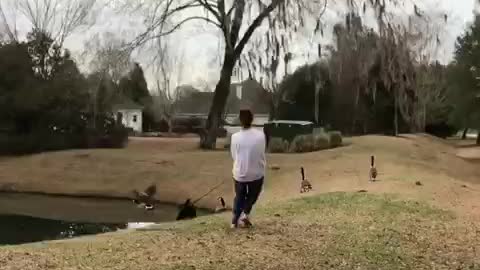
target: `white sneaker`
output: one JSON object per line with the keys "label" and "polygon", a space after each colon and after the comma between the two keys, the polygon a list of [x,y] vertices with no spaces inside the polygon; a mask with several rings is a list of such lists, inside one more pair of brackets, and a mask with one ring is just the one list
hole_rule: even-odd
{"label": "white sneaker", "polygon": [[243,213],[240,219],[240,221],[242,225],[242,227],[247,228],[252,227],[253,225],[250,221],[248,215],[247,215]]}

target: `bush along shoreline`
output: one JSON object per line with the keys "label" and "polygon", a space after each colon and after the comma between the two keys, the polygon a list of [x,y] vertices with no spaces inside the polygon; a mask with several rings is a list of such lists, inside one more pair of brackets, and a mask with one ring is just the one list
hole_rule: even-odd
{"label": "bush along shoreline", "polygon": [[109,148],[122,148],[126,147],[128,140],[129,130],[120,123],[117,123],[112,117],[105,115],[97,116],[96,127],[90,127],[88,119],[79,117],[80,121],[72,121],[68,123],[54,125],[46,125],[46,127],[35,129],[28,133],[24,134],[13,133],[0,134],[0,156],[15,156],[26,155],[44,152],[74,149]]}
{"label": "bush along shoreline", "polygon": [[270,138],[268,149],[269,153],[303,153],[312,152],[329,149],[335,148],[339,147],[343,145],[343,138],[341,132],[337,131],[325,132],[324,131],[314,134],[302,135],[298,135],[290,142],[282,138],[276,137]]}

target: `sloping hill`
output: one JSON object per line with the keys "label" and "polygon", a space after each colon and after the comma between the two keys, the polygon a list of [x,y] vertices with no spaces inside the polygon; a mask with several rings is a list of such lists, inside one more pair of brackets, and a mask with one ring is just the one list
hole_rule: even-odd
{"label": "sloping hill", "polygon": [[[425,199],[462,211],[464,207],[478,214],[480,201],[474,199],[480,189],[480,170],[476,165],[461,158],[456,155],[457,149],[442,141],[426,135],[410,135],[401,137],[368,136],[358,137],[347,140],[347,146],[326,151],[306,154],[270,154],[267,161],[280,167],[278,171],[268,171],[266,192],[263,201],[281,200],[299,197],[300,167],[305,167],[307,176],[314,186],[314,193],[322,193],[334,191],[354,191],[365,189],[373,192],[400,193],[410,198]],[[217,196],[222,195],[230,202],[232,198],[231,175],[231,163],[228,151],[203,152],[197,149],[196,139],[134,139],[127,149],[115,150],[67,151],[0,160],[0,187],[24,191],[32,191],[76,195],[88,194],[118,197],[131,196],[131,190],[135,188],[143,188],[152,183],[157,184],[159,192],[158,197],[161,201],[180,203],[187,198],[198,198],[220,182],[225,183],[199,203],[200,206],[214,207]],[[376,155],[380,182],[373,184],[368,184],[369,156]],[[423,182],[421,187],[414,185],[418,181]]]}
{"label": "sloping hill", "polygon": [[396,197],[360,194],[331,193],[287,202],[266,205],[259,209],[254,220],[256,227],[250,230],[232,231],[226,228],[228,217],[224,215],[200,218],[193,221],[171,224],[163,224],[152,230],[109,234],[70,241],[51,242],[44,244],[0,248],[0,260],[3,269],[13,270],[74,269],[259,269],[443,269],[478,269],[480,261],[477,251],[479,247],[478,224],[466,222],[455,218],[451,213],[436,209],[422,203],[403,201]]}
{"label": "sloping hill", "polygon": [[[353,137],[345,147],[321,152],[297,155],[287,154],[269,155],[269,163],[278,165],[281,170],[269,170],[266,188],[253,219],[256,227],[251,230],[231,232],[228,228],[229,214],[204,217],[186,222],[162,224],[142,231],[129,231],[79,239],[75,241],[64,241],[0,248],[0,265],[5,269],[205,269],[474,269],[480,269],[480,199],[479,170],[476,165],[457,156],[457,149],[442,141],[425,135],[410,135],[397,138],[378,136]],[[230,163],[227,151],[201,152],[196,150],[194,140],[145,140],[135,141],[125,150],[71,151],[4,160],[0,164],[1,182],[7,183],[5,179],[17,179],[16,188],[72,194],[94,191],[105,196],[127,195],[130,188],[144,186],[153,182],[158,184],[161,198],[173,201],[189,196],[196,196],[221,179],[225,179],[225,185],[201,202],[206,206],[213,205],[216,195],[224,195],[231,201]],[[300,165],[306,168],[307,176],[314,186],[314,191],[305,195],[299,195]],[[369,155],[376,155],[380,174],[378,183],[368,183]]]}

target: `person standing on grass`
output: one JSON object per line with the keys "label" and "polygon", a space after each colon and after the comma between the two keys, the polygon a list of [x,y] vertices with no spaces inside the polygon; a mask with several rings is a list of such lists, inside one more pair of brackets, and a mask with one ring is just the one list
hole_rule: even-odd
{"label": "person standing on grass", "polygon": [[252,128],[253,114],[249,109],[241,110],[239,116],[242,127],[240,131],[232,135],[231,140],[231,153],[233,161],[233,176],[235,192],[235,197],[233,205],[233,215],[231,227],[236,229],[240,224],[250,228],[252,224],[249,219],[249,215],[261,192],[264,183],[266,160],[265,156],[266,146],[266,136],[262,131]]}

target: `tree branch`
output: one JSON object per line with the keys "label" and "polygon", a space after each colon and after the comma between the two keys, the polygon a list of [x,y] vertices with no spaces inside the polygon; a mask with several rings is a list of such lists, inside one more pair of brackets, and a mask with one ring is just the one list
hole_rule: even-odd
{"label": "tree branch", "polygon": [[150,37],[147,36],[153,31],[153,29],[157,27],[152,27],[148,29],[138,37],[137,37],[135,41],[130,44],[130,47],[134,46],[135,47],[145,43],[147,41],[158,38],[166,36],[171,34],[181,27],[184,24],[190,21],[195,20],[201,20],[214,25],[221,29],[221,26],[217,23],[205,17],[197,16],[191,16],[179,22],[173,26],[170,30],[163,32],[160,33]]}
{"label": "tree branch", "polygon": [[[0,5],[0,15],[2,19],[4,22],[5,30],[7,33],[7,34],[11,41],[18,42],[17,31],[16,27],[15,25],[13,30],[12,30],[10,25],[9,24],[3,9],[2,6],[1,2]],[[16,21],[16,18],[15,19]]]}
{"label": "tree branch", "polygon": [[236,0],[234,3],[235,10],[232,25],[230,29],[230,33],[228,42],[227,46],[231,48],[233,51],[235,48],[235,44],[236,44],[239,37],[239,34],[243,19],[245,8],[245,4],[246,6],[245,0]]}
{"label": "tree branch", "polygon": [[[211,2],[208,1],[210,0],[196,0],[199,4],[208,10],[217,20],[219,24],[222,24],[222,22],[220,14],[218,10],[218,6],[215,4]],[[217,8],[217,10],[214,9]]]}
{"label": "tree branch", "polygon": [[264,19],[269,16],[270,13],[285,0],[272,0],[272,3],[265,8],[257,17],[248,28],[247,30],[234,50],[234,57],[237,58],[240,56],[245,46],[246,45],[256,29],[260,26]]}
{"label": "tree branch", "polygon": [[[185,4],[182,5],[175,8],[171,9],[172,3],[176,0],[168,0],[164,9],[163,14],[159,15],[158,19],[152,19],[150,24],[145,31],[141,34],[133,41],[129,45],[129,50],[142,45],[146,42],[153,39],[162,37],[171,34],[178,29],[187,22],[194,20],[201,20],[213,25],[217,27],[222,30],[222,26],[220,21],[216,22],[212,20],[207,17],[197,16],[191,16],[175,24],[170,30],[166,31],[163,30],[166,23],[168,19],[172,17],[177,13],[191,8],[202,7],[207,8],[217,19],[217,13],[214,8],[216,6],[210,2],[208,2],[212,0],[191,0]],[[156,30],[159,27],[159,33],[151,36],[149,35]],[[158,5],[155,9],[155,11],[158,10]]]}

